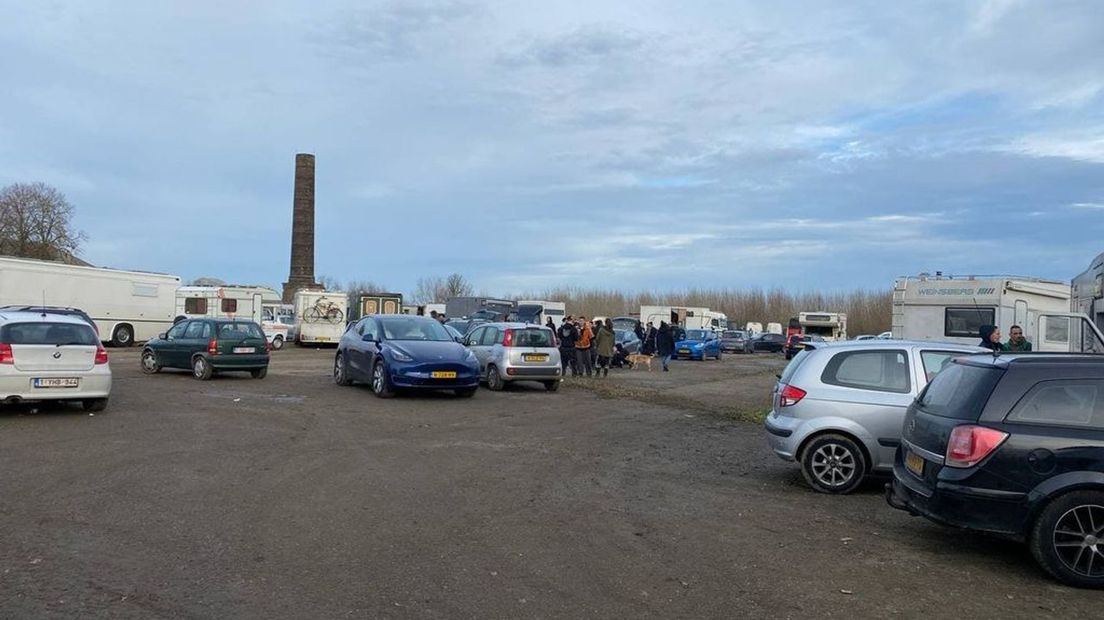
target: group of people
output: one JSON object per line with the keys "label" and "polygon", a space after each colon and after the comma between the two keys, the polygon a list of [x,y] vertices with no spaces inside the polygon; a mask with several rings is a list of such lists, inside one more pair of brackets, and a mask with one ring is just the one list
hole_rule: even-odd
{"label": "group of people", "polygon": [[[550,317],[545,325],[556,333],[561,354],[562,372],[566,376],[570,367],[572,376],[601,377],[608,376],[610,367],[631,367],[630,354],[621,343],[617,341],[615,329],[610,319],[590,321],[584,316],[577,317],[567,316],[558,329]],[[664,371],[669,371],[669,363],[675,351],[676,334],[677,326],[673,327],[662,321],[658,329],[650,324],[646,331],[638,320],[633,330],[641,343],[640,355],[659,355]]]}
{"label": "group of people", "polygon": [[980,326],[979,334],[981,338],[979,346],[997,352],[1032,352],[1032,343],[1024,338],[1022,327],[1014,324],[1010,329],[1010,339],[1006,342],[1001,342],[1001,333],[998,327],[991,325]]}

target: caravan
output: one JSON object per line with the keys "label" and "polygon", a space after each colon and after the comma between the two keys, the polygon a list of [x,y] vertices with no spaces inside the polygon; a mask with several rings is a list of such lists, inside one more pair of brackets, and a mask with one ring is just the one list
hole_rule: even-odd
{"label": "caravan", "polygon": [[176,291],[176,321],[185,318],[246,318],[260,324],[264,318],[264,309],[266,305],[279,303],[280,295],[272,289],[264,287],[236,285],[224,286],[183,286]]}
{"label": "caravan", "polygon": [[826,312],[799,312],[798,321],[802,334],[808,336],[818,336],[829,342],[847,340],[847,317],[846,313]]}

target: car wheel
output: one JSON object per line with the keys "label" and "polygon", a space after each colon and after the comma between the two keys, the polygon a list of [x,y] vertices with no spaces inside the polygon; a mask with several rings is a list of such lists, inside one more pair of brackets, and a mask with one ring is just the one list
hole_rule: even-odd
{"label": "car wheel", "polygon": [[254,369],[250,371],[252,378],[257,379],[264,379],[267,375],[267,367],[262,367],[264,368]]}
{"label": "car wheel", "polygon": [[284,340],[283,336],[278,335],[274,337],[272,344],[272,350],[281,350],[284,345]]}
{"label": "car wheel", "polygon": [[213,375],[213,370],[209,362],[203,356],[196,356],[193,360],[192,365],[193,377],[199,380],[209,380]]}
{"label": "car wheel", "polygon": [[376,362],[373,368],[371,385],[373,393],[380,398],[391,398],[394,394],[390,387],[386,367],[382,360]]}
{"label": "car wheel", "polygon": [[346,361],[343,354],[338,354],[335,359],[333,374],[335,384],[341,386],[348,386],[353,384],[349,377]]}
{"label": "car wheel", "polygon": [[106,410],[108,403],[108,398],[101,398],[97,399],[87,399],[82,401],[82,407],[85,412],[100,412]]}
{"label": "car wheel", "polygon": [[122,348],[131,346],[133,344],[134,336],[132,328],[128,325],[118,325],[115,330],[112,337],[112,341],[113,346]]}
{"label": "car wheel", "polygon": [[546,391],[551,392],[555,392],[559,390],[561,384],[560,380],[552,380],[550,381],[545,381],[544,384]]}
{"label": "car wheel", "polygon": [[819,492],[835,494],[844,494],[852,492],[862,481],[866,472],[866,463],[864,455],[856,442],[846,436],[835,434],[826,434],[813,439],[804,449],[801,460],[803,474],[809,485]]}
{"label": "car wheel", "polygon": [[160,372],[162,368],[160,364],[156,353],[153,350],[147,349],[142,353],[141,362],[141,368],[143,373],[148,374],[155,374]]}
{"label": "car wheel", "polygon": [[721,361],[723,357],[723,351],[719,350],[718,351],[716,356],[716,360],[719,361]]}
{"label": "car wheel", "polygon": [[470,398],[474,396],[478,388],[464,388],[460,389],[454,390],[455,396],[462,398]]}
{"label": "car wheel", "polygon": [[1070,586],[1085,588],[1104,588],[1104,491],[1075,491],[1059,497],[1045,507],[1034,523],[1029,543],[1033,555],[1042,568],[1059,581]]}
{"label": "car wheel", "polygon": [[492,365],[488,367],[487,374],[487,385],[490,390],[495,391],[500,391],[504,389],[505,383],[496,367]]}

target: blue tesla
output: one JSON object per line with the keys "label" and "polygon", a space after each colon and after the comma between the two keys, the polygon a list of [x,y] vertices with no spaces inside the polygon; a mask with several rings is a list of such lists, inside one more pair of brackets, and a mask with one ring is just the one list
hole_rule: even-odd
{"label": "blue tesla", "polygon": [[428,317],[404,315],[376,315],[365,317],[350,325],[339,342],[334,364],[333,375],[335,383],[344,387],[358,381],[368,383],[376,396],[383,398],[391,397],[398,390],[453,390],[458,396],[470,397],[478,390],[480,376],[480,365],[474,354],[467,348],[455,340],[448,330],[436,320]]}

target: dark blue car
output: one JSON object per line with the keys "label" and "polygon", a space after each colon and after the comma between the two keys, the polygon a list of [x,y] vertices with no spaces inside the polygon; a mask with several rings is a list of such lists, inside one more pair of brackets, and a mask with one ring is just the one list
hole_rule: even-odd
{"label": "dark blue car", "polygon": [[396,390],[409,389],[453,390],[458,396],[470,397],[478,390],[480,376],[480,365],[474,354],[460,343],[437,320],[427,317],[404,315],[377,315],[363,318],[349,327],[339,342],[334,365],[334,382],[344,386],[358,381],[368,383],[377,396],[384,398],[392,396]]}

